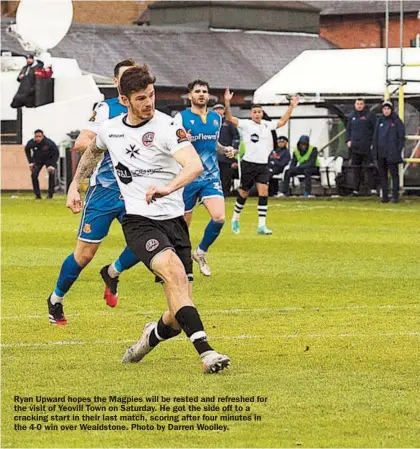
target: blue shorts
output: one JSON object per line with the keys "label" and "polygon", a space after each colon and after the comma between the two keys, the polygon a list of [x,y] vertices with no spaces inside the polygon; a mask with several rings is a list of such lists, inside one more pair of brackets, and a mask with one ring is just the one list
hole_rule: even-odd
{"label": "blue shorts", "polygon": [[125,204],[119,189],[107,188],[100,185],[90,186],[87,192],[85,199],[82,217],[78,233],[78,239],[90,243],[100,243],[108,234],[112,222],[116,219],[121,223],[122,219],[125,214]]}
{"label": "blue shorts", "polygon": [[212,197],[220,197],[224,198],[220,179],[216,178],[212,178],[214,179],[193,182],[189,184],[184,188],[183,197],[185,208],[185,213],[191,212],[195,206],[198,199],[200,205],[204,199]]}

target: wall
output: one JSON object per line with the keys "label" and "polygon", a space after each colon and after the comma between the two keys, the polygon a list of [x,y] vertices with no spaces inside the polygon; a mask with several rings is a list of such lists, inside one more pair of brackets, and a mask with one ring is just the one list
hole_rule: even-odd
{"label": "wall", "polygon": [[153,2],[131,1],[73,1],[74,11],[73,21],[76,23],[89,23],[118,24],[129,25],[136,21],[144,10],[147,8],[147,4]]}
{"label": "wall", "polygon": [[[384,22],[385,19],[384,14],[376,17],[367,17],[351,16],[337,17],[335,16],[321,17],[321,37],[328,40],[342,48],[381,48],[380,26],[378,20]],[[410,39],[414,39],[416,34],[420,32],[420,20],[417,19],[417,14],[404,16],[404,47],[410,47]],[[399,16],[391,16],[390,19],[389,47],[400,47],[400,37]],[[383,29],[383,47],[385,47],[385,26]]]}
{"label": "wall", "polygon": [[[31,174],[29,170],[28,163],[24,150],[24,146],[18,145],[5,145],[1,147],[1,190],[32,190]],[[46,190],[48,185],[47,174],[44,166],[39,177],[40,186],[41,190]]]}

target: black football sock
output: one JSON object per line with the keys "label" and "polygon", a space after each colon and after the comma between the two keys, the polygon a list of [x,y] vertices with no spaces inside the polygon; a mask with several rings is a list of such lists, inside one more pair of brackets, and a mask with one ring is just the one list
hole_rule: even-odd
{"label": "black football sock", "polygon": [[180,334],[182,330],[173,329],[171,326],[164,324],[162,317],[161,317],[157,325],[154,330],[150,333],[149,340],[149,345],[154,348],[160,341],[164,341],[174,337]]}
{"label": "black football sock", "polygon": [[204,330],[204,328],[198,312],[196,308],[192,306],[183,306],[175,315],[175,317],[182,329],[193,344],[195,348],[200,355],[207,351],[213,350],[211,346],[207,343],[207,336]]}

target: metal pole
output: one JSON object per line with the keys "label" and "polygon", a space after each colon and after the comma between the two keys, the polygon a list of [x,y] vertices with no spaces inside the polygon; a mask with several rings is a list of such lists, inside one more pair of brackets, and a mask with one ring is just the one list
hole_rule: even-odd
{"label": "metal pole", "polygon": [[[399,89],[399,115],[400,119],[404,122],[404,90],[403,69],[403,63],[404,65],[403,56],[404,51],[403,46],[403,38],[404,16],[404,9],[403,0],[400,0],[400,62],[401,66],[400,67],[400,75],[401,83]],[[400,189],[404,189],[404,175],[403,164],[399,164]]]}
{"label": "metal pole", "polygon": [[386,78],[385,91],[385,95],[384,93],[385,100],[389,100],[388,76],[388,72],[389,66],[388,68],[389,60],[389,0],[385,0],[386,5],[385,30],[385,34],[386,56]]}

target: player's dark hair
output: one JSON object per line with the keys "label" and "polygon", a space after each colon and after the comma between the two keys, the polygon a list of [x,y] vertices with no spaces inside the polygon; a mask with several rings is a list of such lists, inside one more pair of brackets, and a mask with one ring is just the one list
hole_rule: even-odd
{"label": "player's dark hair", "polygon": [[124,72],[121,78],[119,86],[120,91],[123,96],[129,97],[134,92],[145,90],[149,85],[155,83],[156,79],[149,71],[148,67],[145,65],[141,66],[137,66],[130,68]]}
{"label": "player's dark hair", "polygon": [[360,98],[356,98],[356,101],[361,101],[365,102],[364,98],[358,97]]}
{"label": "player's dark hair", "polygon": [[255,108],[259,108],[262,109],[262,106],[259,104],[252,104],[251,106],[251,110]]}
{"label": "player's dark hair", "polygon": [[132,67],[137,65],[133,59],[128,59],[120,62],[114,67],[114,77],[118,77],[120,68],[123,67]]}
{"label": "player's dark hair", "polygon": [[39,133],[45,134],[44,133],[41,129],[37,129],[34,131],[34,134]]}
{"label": "player's dark hair", "polygon": [[208,90],[210,90],[209,83],[203,80],[198,79],[193,81],[188,84],[188,88],[189,92],[191,92],[193,91],[195,86],[199,85],[200,86],[206,86]]}

